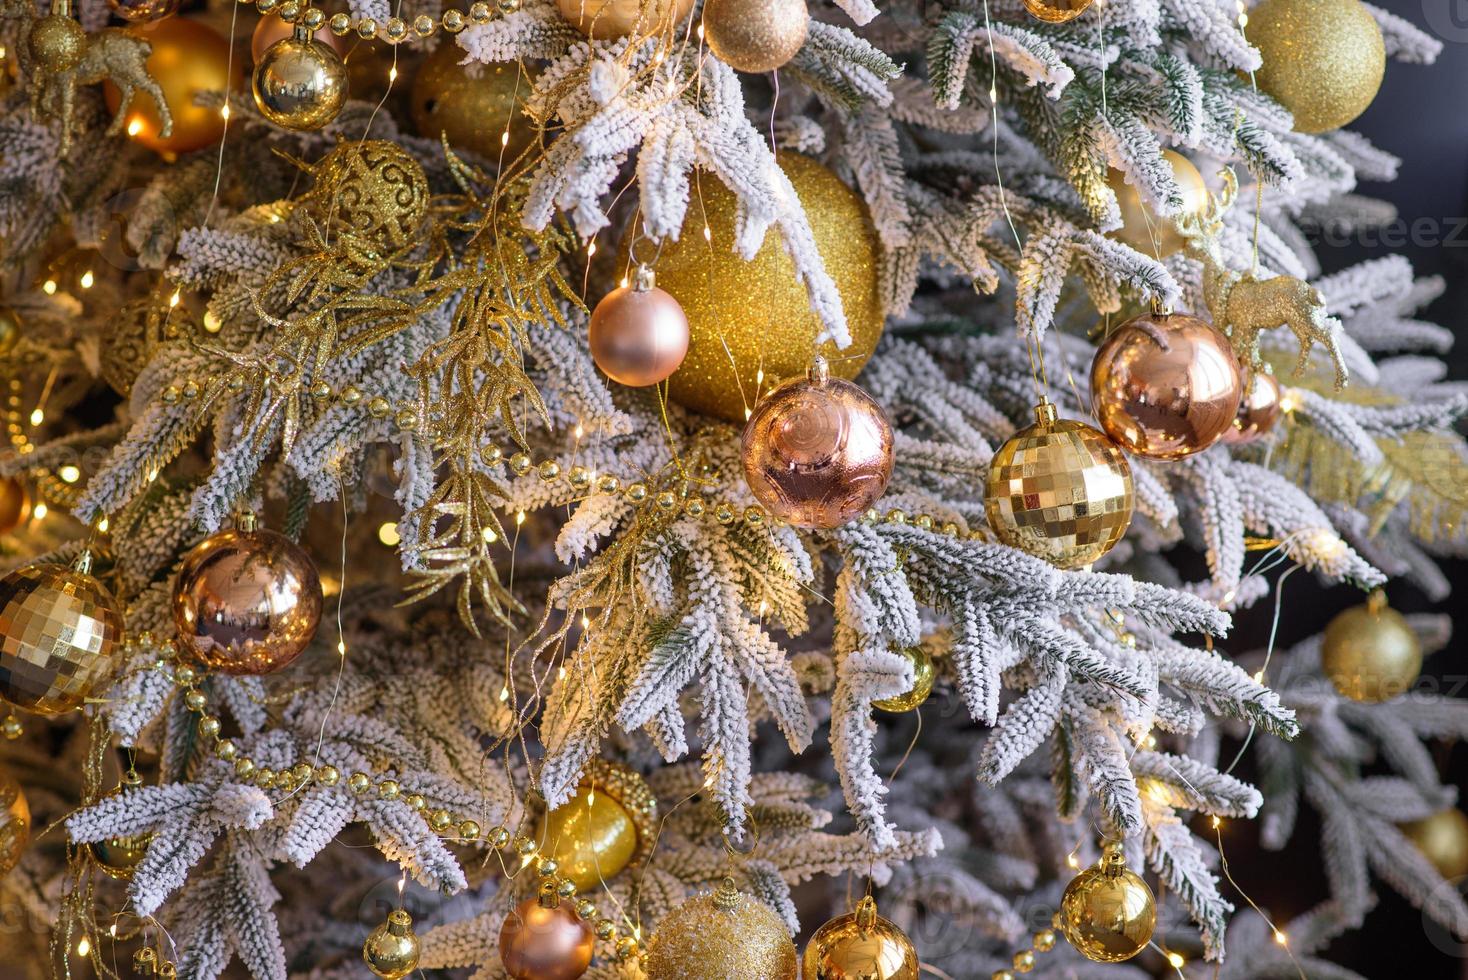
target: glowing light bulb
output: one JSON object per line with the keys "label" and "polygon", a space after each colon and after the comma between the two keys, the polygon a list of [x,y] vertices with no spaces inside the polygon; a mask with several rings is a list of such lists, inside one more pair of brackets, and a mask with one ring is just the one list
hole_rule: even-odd
{"label": "glowing light bulb", "polygon": [[43,284],[42,289],[48,295],[54,295],[57,290],[57,285],[55,281],[51,279],[47,279]]}
{"label": "glowing light bulb", "polygon": [[89,269],[81,275],[79,282],[82,289],[89,289],[93,286],[95,279],[93,271]]}
{"label": "glowing light bulb", "polygon": [[221,107],[220,113],[222,118],[227,121],[230,117],[230,108],[228,104],[226,104]]}
{"label": "glowing light bulb", "polygon": [[502,147],[507,146],[510,138],[510,133],[508,127],[501,135],[500,140]]}
{"label": "glowing light bulb", "polygon": [[135,137],[139,135],[144,128],[144,124],[142,119],[138,117],[132,117],[127,124],[126,130],[128,137]]}
{"label": "glowing light bulb", "polygon": [[499,702],[506,702],[509,698],[510,694],[508,686],[503,686],[499,694]]}
{"label": "glowing light bulb", "polygon": [[36,520],[42,520],[48,515],[48,509],[46,504],[42,502],[36,504],[33,510],[33,515]]}
{"label": "glowing light bulb", "polygon": [[222,328],[222,323],[218,317],[211,311],[206,311],[203,318],[202,323],[203,328],[207,333],[214,334],[218,333]]}
{"label": "glowing light bulb", "polygon": [[100,533],[107,533],[110,527],[110,520],[106,517],[102,517],[97,524],[97,531]]}
{"label": "glowing light bulb", "polygon": [[706,224],[703,229],[703,235],[706,241],[711,241],[712,234],[711,227]]}
{"label": "glowing light bulb", "polygon": [[395,65],[389,68],[388,77],[390,83],[395,82],[398,75],[398,70]]}
{"label": "glowing light bulb", "polygon": [[44,410],[39,406],[31,412],[29,418],[32,426],[40,426],[44,420],[45,416]]}
{"label": "glowing light bulb", "polygon": [[168,301],[169,308],[175,308],[179,303],[181,298],[181,294],[179,289],[175,289]]}
{"label": "glowing light bulb", "polygon": [[491,528],[487,527],[482,530],[482,538],[487,543],[493,543],[498,540],[498,534]]}
{"label": "glowing light bulb", "polygon": [[520,510],[516,512],[515,520],[517,526],[522,525],[526,518],[525,510]]}
{"label": "glowing light bulb", "polygon": [[384,545],[391,547],[398,545],[401,541],[396,522],[385,522],[379,528],[377,534],[379,541]]}
{"label": "glowing light bulb", "polygon": [[579,422],[573,431],[574,439],[580,440],[584,435],[584,428]]}
{"label": "glowing light bulb", "polygon": [[80,477],[80,472],[77,466],[71,465],[65,465],[59,468],[58,473],[59,478],[64,482],[69,484],[77,482]]}
{"label": "glowing light bulb", "polygon": [[82,957],[86,957],[90,954],[91,946],[89,939],[83,936],[78,942],[76,948],[78,956]]}
{"label": "glowing light bulb", "polygon": [[597,248],[596,243],[593,239],[588,245],[587,250],[588,257],[595,256]]}
{"label": "glowing light bulb", "polygon": [[1180,969],[1186,962],[1184,958],[1179,954],[1171,951],[1166,954],[1169,964],[1175,969]]}
{"label": "glowing light bulb", "polygon": [[1287,946],[1288,939],[1285,933],[1277,929],[1274,932],[1274,941],[1281,946]]}

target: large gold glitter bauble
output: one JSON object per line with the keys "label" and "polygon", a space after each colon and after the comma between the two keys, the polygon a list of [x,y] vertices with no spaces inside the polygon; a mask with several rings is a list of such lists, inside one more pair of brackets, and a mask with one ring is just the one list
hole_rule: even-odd
{"label": "large gold glitter bauble", "polygon": [[420,163],[396,143],[386,140],[344,141],[311,168],[317,182],[305,202],[338,233],[352,236],[364,246],[394,252],[416,242],[428,214],[428,179]]}
{"label": "large gold glitter bauble", "polygon": [[915,680],[912,687],[905,693],[889,698],[875,700],[871,703],[875,708],[894,713],[900,713],[914,710],[923,704],[932,692],[936,672],[932,657],[923,646],[914,646],[897,651],[912,665]]}
{"label": "large gold glitter bauble", "polygon": [[1158,215],[1142,197],[1136,186],[1128,182],[1124,172],[1113,169],[1108,172],[1107,185],[1116,196],[1123,226],[1107,233],[1112,238],[1148,256],[1165,258],[1181,250],[1186,242],[1176,224],[1176,219],[1182,215],[1202,216],[1207,205],[1207,188],[1201,173],[1188,159],[1166,148],[1161,155],[1170,165],[1184,203],[1182,212],[1170,216]]}
{"label": "large gold glitter bauble", "polygon": [[919,980],[920,971],[918,955],[910,938],[893,923],[877,914],[875,902],[871,896],[863,896],[855,912],[836,917],[821,926],[811,938],[803,956],[802,980]]}
{"label": "large gold glitter bauble", "polygon": [[86,30],[68,13],[55,12],[35,20],[28,38],[28,42],[32,56],[40,67],[51,73],[68,71],[80,63],[87,46]]}
{"label": "large gold glitter bauble", "polygon": [[1423,660],[1418,637],[1401,614],[1387,606],[1384,594],[1378,591],[1372,594],[1367,603],[1344,610],[1328,624],[1321,642],[1321,668],[1340,694],[1355,701],[1371,703],[1389,700],[1403,694],[1418,678]]}
{"label": "large gold glitter bauble", "polygon": [[892,428],[881,406],[856,383],[830,377],[825,359],[818,356],[807,378],[789,378],[759,401],[741,436],[741,460],[747,484],[758,501],[777,518],[797,526],[828,529],[842,526],[866,511],[884,493],[892,473]]}
{"label": "large gold glitter bauble", "polygon": [[0,535],[8,534],[20,526],[29,516],[31,508],[30,496],[25,484],[17,477],[11,476],[0,478]]}
{"label": "large gold glitter bauble", "polygon": [[1432,864],[1444,879],[1453,881],[1468,875],[1468,818],[1460,809],[1450,808],[1438,812],[1427,818],[1402,825],[1401,830]]}
{"label": "large gold glitter bauble", "polygon": [[262,675],[283,669],[295,660],[313,639],[321,614],[323,595],[316,567],[308,555],[287,537],[266,529],[256,529],[248,518],[240,527],[213,533],[185,556],[174,585],[173,611],[180,647],[207,666],[234,675]]}
{"label": "large gold glitter bauble", "polygon": [[12,307],[0,304],[0,357],[8,356],[15,348],[21,339],[23,331],[23,323],[17,312]]}
{"label": "large gold glitter bauble", "polygon": [[147,849],[157,835],[151,833],[108,838],[90,843],[88,847],[100,870],[109,877],[118,880],[130,880],[147,853]]}
{"label": "large gold glitter bauble", "polygon": [[[160,136],[161,120],[153,100],[145,94],[133,98],[127,113],[126,131],[134,139],[164,156],[187,153],[217,143],[225,130],[225,120],[218,106],[195,105],[195,96],[206,93],[223,94],[238,87],[242,78],[239,64],[230,65],[230,44],[218,32],[202,23],[179,17],[171,17],[130,27],[128,32],[149,42],[152,50],[146,62],[146,70],[162,89],[173,121],[172,135]],[[116,114],[121,102],[121,92],[110,81],[104,83],[104,93],[109,110]]]}
{"label": "large gold glitter bauble", "polygon": [[[733,249],[737,198],[720,182],[705,175],[690,207],[678,240],[665,242],[656,264],[657,284],[677,299],[690,321],[690,345],[682,366],[668,379],[671,398],[687,408],[743,424],[761,392],[787,378],[803,375],[818,352],[828,359],[832,376],[853,379],[874,350],[883,330],[883,315],[877,285],[879,244],[865,202],[826,167],[807,157],[785,152],[778,158],[804,209],[825,268],[836,284],[853,341],[844,351],[829,342],[816,349],[813,340],[822,328],[777,230],[771,229],[753,260],[746,263]],[[704,240],[705,217],[712,237]],[[627,255],[629,241],[623,240],[622,255]]]}
{"label": "large gold glitter bauble", "polygon": [[806,0],[707,0],[703,10],[703,25],[710,50],[721,60],[739,71],[757,73],[775,70],[789,62],[805,43],[808,34],[809,16]]}
{"label": "large gold glitter bauble", "polygon": [[[538,138],[534,122],[521,111],[538,72],[512,62],[488,64],[459,64],[468,54],[456,44],[448,41],[439,45],[420,65],[412,85],[410,112],[418,135],[438,141],[444,135],[454,149],[472,152],[490,161],[513,161]],[[502,143],[507,130],[509,139]]]}
{"label": "large gold glitter bauble", "polygon": [[401,980],[417,969],[421,953],[420,942],[414,931],[411,917],[405,910],[395,909],[369,935],[363,946],[363,960],[374,975],[385,980]]}
{"label": "large gold glitter bauble", "polygon": [[727,877],[714,893],[689,899],[661,920],[650,942],[645,967],[648,980],[728,980],[732,975],[744,980],[797,980],[797,953],[781,917],[760,901],[739,891]]}
{"label": "large gold glitter bauble", "polygon": [[0,769],[0,876],[5,875],[17,865],[30,839],[31,818],[27,799],[20,784],[9,771]]}
{"label": "large gold glitter bauble", "polygon": [[1078,17],[1090,7],[1092,0],[1024,0],[1024,4],[1028,12],[1037,18],[1048,23],[1065,23]]}
{"label": "large gold glitter bauble", "polygon": [[1092,407],[1103,431],[1129,453],[1159,460],[1175,460],[1201,452],[1216,443],[1234,424],[1243,391],[1242,369],[1228,339],[1204,319],[1180,314],[1147,314],[1125,321],[1104,340],[1094,356],[1090,377]]}
{"label": "large gold glitter bauble", "polygon": [[993,455],[986,485],[985,504],[989,525],[1002,542],[1066,569],[1089,565],[1110,550],[1123,537],[1132,517],[1134,498],[1132,478],[1126,456],[1103,432],[1076,420],[1059,420],[1054,406],[1046,400],[1036,408],[1037,422],[1015,434]]}
{"label": "large gold glitter bauble", "polygon": [[692,9],[694,0],[556,0],[558,9],[564,18],[585,35],[599,39],[611,39],[630,35],[643,37],[659,33],[671,26],[682,22]]}
{"label": "large gold glitter bauble", "polygon": [[575,980],[585,973],[591,962],[595,938],[592,928],[574,911],[569,902],[561,901],[548,883],[542,887],[541,897],[528,899],[507,914],[500,932],[499,949],[502,964],[512,980]]}
{"label": "large gold glitter bauble", "polygon": [[624,869],[647,858],[657,835],[657,801],[643,777],[625,765],[595,757],[582,775],[576,794],[566,803],[547,814],[541,838],[545,850],[557,863],[560,875],[574,883],[582,893],[599,887]]}
{"label": "large gold glitter bauble", "polygon": [[311,37],[308,31],[302,28],[292,36],[278,41],[269,48],[256,65],[252,80],[252,92],[258,108],[269,121],[283,128],[298,131],[311,131],[320,129],[335,119],[346,101],[348,90],[347,68],[333,47]]}
{"label": "large gold glitter bauble", "polygon": [[14,706],[51,716],[79,707],[112,670],[112,656],[123,631],[123,617],[118,602],[98,580],[89,574],[91,557],[85,553],[74,566],[48,562],[25,565],[0,579],[0,697]]}
{"label": "large gold glitter bauble", "polygon": [[1067,940],[1088,959],[1098,962],[1115,963],[1129,959],[1147,947],[1153,935],[1156,917],[1154,896],[1146,882],[1128,868],[1120,844],[1107,844],[1098,864],[1079,873],[1067,886],[1061,900],[1060,927]]}
{"label": "large gold glitter bauble", "polygon": [[1339,128],[1357,118],[1374,100],[1386,69],[1383,35],[1374,17],[1360,0],[1265,0],[1249,10],[1248,39],[1260,52],[1263,64],[1253,75],[1259,87],[1293,114],[1296,132],[1319,133]]}

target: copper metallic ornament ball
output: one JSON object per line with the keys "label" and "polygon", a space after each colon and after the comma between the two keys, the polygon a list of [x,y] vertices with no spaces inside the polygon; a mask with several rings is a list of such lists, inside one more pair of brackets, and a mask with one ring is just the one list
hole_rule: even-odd
{"label": "copper metallic ornament ball", "polygon": [[179,7],[179,0],[107,0],[108,8],[121,19],[132,22],[143,22],[156,20],[175,14]]}
{"label": "copper metallic ornament ball", "polygon": [[569,902],[530,898],[506,915],[499,937],[500,956],[507,974],[514,980],[574,980],[584,974],[590,965],[595,938],[591,927],[576,914]]}
{"label": "copper metallic ornament ball", "polygon": [[1090,7],[1092,0],[1024,0],[1025,6],[1029,13],[1038,19],[1048,23],[1065,23],[1078,17]]}
{"label": "copper metallic ornament ball", "polygon": [[707,0],[703,10],[703,25],[710,50],[721,60],[739,71],[757,73],[775,70],[789,62],[805,43],[808,34],[809,16],[806,0]]}
{"label": "copper metallic ornament ball", "polygon": [[413,929],[412,919],[405,910],[396,909],[389,913],[388,918],[370,933],[363,947],[363,960],[374,975],[385,980],[401,980],[416,971],[421,955],[421,944]]}
{"label": "copper metallic ornament ball", "polygon": [[[294,26],[273,12],[261,16],[251,36],[251,53],[253,62],[257,64],[261,61],[267,50],[278,41],[292,37],[294,33]],[[322,26],[311,35],[314,39],[330,46],[340,57],[345,58],[347,54],[348,43],[346,38],[337,36],[326,26]]]}
{"label": "copper metallic ornament ball", "polygon": [[453,149],[472,152],[490,162],[516,160],[539,136],[534,121],[522,111],[539,71],[513,62],[486,64],[460,64],[467,52],[450,40],[445,40],[422,63],[415,74],[410,99],[410,111],[417,134],[436,141],[445,136]]}
{"label": "copper metallic ornament ball", "polygon": [[612,39],[631,35],[641,37],[653,35],[682,22],[692,9],[694,0],[557,0],[557,7],[564,18],[583,34],[596,39]]}
{"label": "copper metallic ornament ball", "polygon": [[1257,441],[1270,433],[1283,413],[1281,386],[1271,373],[1260,370],[1247,371],[1247,386],[1233,423],[1224,433],[1222,440],[1227,445],[1243,445]]}
{"label": "copper metallic ornament ball", "polygon": [[1062,895],[1060,914],[1061,931],[1072,945],[1087,958],[1095,962],[1114,963],[1133,958],[1150,943],[1155,928],[1156,914],[1154,896],[1145,881],[1127,867],[1119,845],[1108,844],[1098,865],[1082,870],[1069,884]]}
{"label": "copper metallic ornament ball", "polygon": [[1384,594],[1373,593],[1367,603],[1344,610],[1329,623],[1321,639],[1321,668],[1340,694],[1357,702],[1374,703],[1392,699],[1404,693],[1418,678],[1423,660],[1419,638],[1401,614],[1387,606]]}
{"label": "copper metallic ornament ball", "polygon": [[1037,422],[1011,436],[992,458],[985,491],[985,507],[989,525],[1001,542],[1066,569],[1088,566],[1112,549],[1127,531],[1134,508],[1134,488],[1127,457],[1105,434],[1079,421],[1058,418],[1054,405],[1044,401],[1036,409]]}
{"label": "copper metallic ornament ball", "polygon": [[917,952],[910,938],[893,923],[877,914],[875,902],[869,895],[862,898],[855,912],[836,917],[820,927],[811,938],[803,956],[802,980],[920,980],[920,967]]}
{"label": "copper metallic ornament ball", "polygon": [[[1146,255],[1161,259],[1174,254],[1182,249],[1184,240],[1175,223],[1180,214],[1160,215],[1143,199],[1136,186],[1127,182],[1127,176],[1121,171],[1113,169],[1108,172],[1107,185],[1116,196],[1123,226],[1107,233],[1112,238]],[[1181,214],[1201,215],[1207,205],[1207,188],[1201,173],[1188,159],[1172,150],[1162,150],[1163,159],[1170,165],[1183,202]]]}
{"label": "copper metallic ornament ball", "polygon": [[643,267],[637,270],[635,283],[612,290],[599,301],[590,318],[589,337],[591,354],[598,367],[616,382],[633,387],[645,387],[665,380],[681,365],[687,353],[690,334],[688,320],[677,300],[655,285],[651,271]]}
{"label": "copper metallic ornament ball", "polygon": [[60,13],[53,13],[35,20],[28,38],[31,54],[42,68],[53,73],[67,71],[79,64],[86,50],[87,36],[80,23],[71,16]]}
{"label": "copper metallic ornament ball", "polygon": [[25,484],[15,476],[0,478],[0,535],[8,534],[21,526],[30,515],[31,507],[30,495]]}
{"label": "copper metallic ornament ball", "polygon": [[5,875],[17,865],[29,842],[31,829],[31,817],[26,796],[18,780],[7,770],[0,769],[0,876]]}
{"label": "copper metallic ornament ball", "polygon": [[925,702],[931,693],[935,679],[936,671],[931,655],[921,645],[903,649],[899,653],[912,664],[914,679],[912,687],[905,693],[889,698],[879,699],[872,702],[873,707],[887,712],[898,713],[915,710]]}
{"label": "copper metallic ornament ball", "polygon": [[262,114],[274,124],[295,131],[319,130],[337,117],[347,98],[348,82],[346,66],[334,49],[303,32],[278,41],[270,47],[256,65],[252,81],[254,99]]}
{"label": "copper metallic ornament ball", "polygon": [[1413,844],[1429,861],[1444,879],[1451,881],[1468,876],[1468,818],[1460,809],[1450,808],[1438,812],[1424,819],[1402,825],[1401,830]]}
{"label": "copper metallic ornament ball", "polygon": [[1192,316],[1150,314],[1133,318],[1120,326],[1102,343],[1093,360],[1091,375],[1092,406],[1103,430],[1130,453],[1160,460],[1175,460],[1203,451],[1219,440],[1232,427],[1243,391],[1242,370],[1228,340],[1208,322]]}
{"label": "copper metallic ornament ball", "polygon": [[1249,10],[1248,39],[1260,52],[1262,64],[1254,74],[1259,88],[1293,113],[1296,132],[1319,133],[1342,127],[1357,118],[1374,101],[1385,72],[1385,46],[1380,26],[1361,0],[1264,0]]}
{"label": "copper metallic ornament ball", "polygon": [[314,637],[321,614],[323,595],[316,567],[305,551],[282,535],[267,529],[232,529],[214,533],[186,554],[174,586],[173,608],[180,646],[210,668],[237,675],[262,675],[283,669],[299,656]]}
{"label": "copper metallic ornament ball", "polygon": [[797,980],[799,959],[783,920],[764,903],[739,891],[727,877],[714,893],[689,899],[662,919],[650,941],[645,965],[647,980],[761,980]]}
{"label": "copper metallic ornament ball", "polygon": [[46,715],[56,715],[82,705],[111,674],[113,654],[123,632],[123,615],[116,598],[89,572],[90,556],[84,554],[75,567],[47,562],[25,565],[0,579],[0,697],[16,707]]}
{"label": "copper metallic ornament ball", "polygon": [[[141,93],[133,99],[127,114],[127,131],[131,138],[161,154],[183,154],[215,144],[225,132],[225,120],[219,108],[195,104],[195,96],[205,92],[223,94],[237,88],[241,81],[240,65],[230,63],[230,44],[214,29],[196,21],[180,17],[170,17],[129,27],[129,32],[148,41],[152,50],[146,62],[146,71],[161,87],[173,119],[173,131],[167,138],[160,135],[161,120],[151,97]],[[104,83],[104,95],[110,112],[116,113],[120,105],[120,91],[109,81]]]}
{"label": "copper metallic ornament ball", "polygon": [[884,492],[892,474],[892,428],[884,410],[860,386],[829,376],[824,360],[818,358],[808,377],[786,380],[757,404],[743,431],[741,453],[746,480],[754,496],[774,517],[800,527],[835,528],[864,513]]}

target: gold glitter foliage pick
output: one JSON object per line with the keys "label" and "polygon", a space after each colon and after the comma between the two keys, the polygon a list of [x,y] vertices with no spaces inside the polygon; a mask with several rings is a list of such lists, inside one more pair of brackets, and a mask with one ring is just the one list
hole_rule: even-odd
{"label": "gold glitter foliage pick", "polygon": [[1208,195],[1208,205],[1202,214],[1186,213],[1176,220],[1186,241],[1186,254],[1203,264],[1204,297],[1215,325],[1227,335],[1241,363],[1248,368],[1263,369],[1258,336],[1263,331],[1287,325],[1299,341],[1299,355],[1293,374],[1303,376],[1312,347],[1318,342],[1328,350],[1334,365],[1336,390],[1343,389],[1350,378],[1319,291],[1302,280],[1284,275],[1261,280],[1252,273],[1236,273],[1225,264],[1218,240],[1223,215],[1234,201],[1238,181],[1230,168],[1222,171],[1224,187],[1221,196]]}

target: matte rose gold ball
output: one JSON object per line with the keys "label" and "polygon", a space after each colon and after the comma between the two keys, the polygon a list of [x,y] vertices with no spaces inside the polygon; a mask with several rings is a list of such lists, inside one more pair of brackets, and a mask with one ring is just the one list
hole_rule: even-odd
{"label": "matte rose gold ball", "polygon": [[1092,407],[1105,433],[1129,452],[1154,459],[1173,460],[1201,452],[1220,439],[1233,423],[1243,391],[1240,365],[1227,339],[1208,322],[1188,315],[1142,315],[1125,322],[1106,339],[1096,353],[1091,372]]}
{"label": "matte rose gold ball", "polygon": [[573,980],[582,976],[590,966],[595,936],[590,928],[565,901],[553,908],[545,907],[538,898],[530,898],[507,915],[500,934],[499,947],[502,962],[508,975],[516,980]]}
{"label": "matte rose gold ball", "polygon": [[590,350],[597,366],[616,382],[633,387],[649,386],[665,380],[677,370],[687,354],[690,336],[689,322],[680,304],[672,295],[647,282],[612,290],[598,303],[591,317],[589,329]]}
{"label": "matte rose gold ball", "polygon": [[742,436],[742,460],[748,485],[758,500],[777,518],[801,527],[834,528],[846,523],[866,511],[884,492],[892,473],[892,429],[884,411],[863,389],[853,383],[826,376],[823,360],[807,378],[794,378],[776,387],[755,407]]}
{"label": "matte rose gold ball", "polygon": [[1231,445],[1241,445],[1256,441],[1269,433],[1277,422],[1282,413],[1282,389],[1273,375],[1260,371],[1252,371],[1250,375],[1250,381],[1233,423],[1222,437],[1223,443]]}

